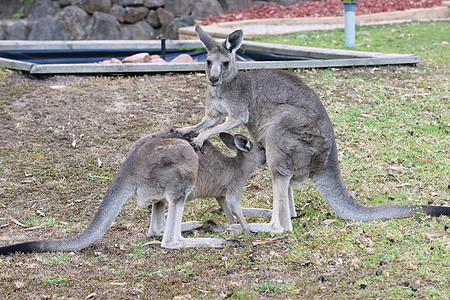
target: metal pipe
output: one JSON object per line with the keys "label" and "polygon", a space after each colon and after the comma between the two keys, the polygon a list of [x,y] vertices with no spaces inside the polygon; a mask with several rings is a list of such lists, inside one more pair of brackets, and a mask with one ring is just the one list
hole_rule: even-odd
{"label": "metal pipe", "polygon": [[166,42],[165,38],[161,38],[161,55],[162,59],[166,60],[165,59],[166,51]]}
{"label": "metal pipe", "polygon": [[350,0],[343,0],[345,13],[345,47],[348,48],[354,48],[355,46],[355,10],[356,2],[358,1]]}

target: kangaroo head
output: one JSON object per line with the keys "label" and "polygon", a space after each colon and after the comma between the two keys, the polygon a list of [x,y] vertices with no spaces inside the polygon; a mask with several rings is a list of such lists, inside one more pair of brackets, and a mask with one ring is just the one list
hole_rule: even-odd
{"label": "kangaroo head", "polygon": [[237,134],[234,136],[227,133],[223,132],[219,134],[220,138],[228,148],[234,150],[243,155],[245,159],[251,159],[254,164],[258,167],[264,164],[266,161],[265,149],[261,143],[257,143],[253,144],[248,138],[243,135]]}
{"label": "kangaroo head", "polygon": [[218,86],[225,82],[230,81],[236,74],[238,70],[236,62],[235,53],[241,45],[243,38],[243,34],[242,30],[236,30],[229,35],[223,43],[218,43],[198,26],[195,29],[199,38],[205,46],[208,52],[206,60],[206,74],[208,83],[213,86]]}

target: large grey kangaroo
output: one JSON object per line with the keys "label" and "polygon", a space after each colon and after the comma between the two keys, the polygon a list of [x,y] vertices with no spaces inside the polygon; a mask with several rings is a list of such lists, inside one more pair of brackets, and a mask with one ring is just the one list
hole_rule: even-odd
{"label": "large grey kangaroo", "polygon": [[[372,220],[409,216],[419,211],[435,216],[443,214],[450,215],[450,207],[396,205],[369,207],[358,204],[352,197],[345,186],[339,168],[336,143],[332,124],[326,111],[315,92],[304,83],[298,76],[291,72],[278,70],[258,70],[243,72],[238,72],[235,55],[243,40],[243,33],[240,29],[232,32],[222,44],[217,42],[197,25],[196,33],[207,49],[206,68],[207,91],[205,115],[199,124],[179,129],[184,133],[214,127],[198,135],[194,142],[199,148],[210,135],[245,125],[254,140],[261,143],[266,150],[267,164],[272,173],[273,191],[273,208],[271,221],[267,224],[249,224],[252,231],[267,231],[275,233],[292,230],[291,218],[294,214],[292,194],[292,187],[299,187],[308,177],[337,215],[345,219]],[[225,118],[225,122],[218,124]]]}
{"label": "large grey kangaroo", "polygon": [[[185,202],[200,197],[216,197],[230,222],[236,223],[231,211],[235,215],[246,233],[250,231],[240,208],[240,202],[243,188],[250,174],[259,166],[265,163],[265,153],[262,145],[251,143],[245,136],[223,133],[219,136],[227,146],[237,152],[236,157],[228,157],[224,155],[208,141],[205,142],[205,155],[198,155],[189,142],[189,138],[173,131],[143,137],[135,143],[111,184],[97,212],[87,229],[75,237],[64,239],[34,241],[0,247],[0,254],[19,252],[70,251],[83,249],[102,237],[117,216],[125,202],[134,195],[140,206],[153,205],[149,235],[163,235],[161,246],[167,248],[176,248],[201,246],[214,247],[223,247],[229,245],[240,245],[240,241],[209,238],[185,238],[181,237],[182,225],[182,215]],[[185,222],[186,228],[190,230],[204,222]],[[168,204],[167,220],[165,221],[165,203]]]}

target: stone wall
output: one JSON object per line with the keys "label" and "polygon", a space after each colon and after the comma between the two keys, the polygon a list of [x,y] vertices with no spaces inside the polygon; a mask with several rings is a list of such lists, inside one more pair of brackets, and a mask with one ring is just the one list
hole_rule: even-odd
{"label": "stone wall", "polygon": [[[238,0],[27,0],[23,1],[15,0],[0,0],[0,40],[87,40],[120,39],[124,40],[133,39],[157,39],[163,37],[174,40],[178,37],[178,28],[193,25],[196,19],[220,14],[226,12],[234,11],[265,3],[268,1]],[[273,2],[295,2],[295,0],[279,0]]]}

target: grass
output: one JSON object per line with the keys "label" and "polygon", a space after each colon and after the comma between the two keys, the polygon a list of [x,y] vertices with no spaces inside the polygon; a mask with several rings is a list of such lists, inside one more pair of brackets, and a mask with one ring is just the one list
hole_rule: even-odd
{"label": "grass", "polygon": [[[448,33],[450,29],[450,25],[448,21],[433,22],[423,22],[416,21],[406,23],[379,25],[356,25],[355,32],[355,47],[353,50],[393,53],[412,53],[437,63],[448,63],[450,59],[448,53],[449,49],[448,40]],[[315,31],[278,35],[266,36],[259,38],[254,38],[255,41],[315,47],[320,47],[338,49],[344,49],[344,28],[328,31]]]}
{"label": "grass", "polygon": [[[329,298],[400,299],[407,298],[448,299],[449,273],[449,236],[429,237],[430,233],[443,232],[449,224],[448,217],[432,218],[421,215],[411,218],[369,222],[345,221],[338,218],[308,181],[294,195],[299,217],[293,220],[293,231],[286,242],[252,246],[251,240],[269,238],[270,234],[251,236],[194,232],[187,236],[210,236],[242,240],[246,248],[165,250],[156,245],[142,245],[150,241],[145,237],[149,224],[149,210],[138,207],[132,200],[128,202],[111,228],[102,239],[84,250],[70,253],[46,253],[0,257],[0,298],[93,298],[212,299],[290,299]],[[195,74],[101,77],[55,76],[37,80],[6,70],[0,70],[0,95],[0,237],[2,244],[45,238],[72,236],[87,225],[132,143],[139,137],[149,133],[198,122],[203,114],[204,77]],[[295,70],[320,96],[335,126],[341,169],[347,187],[359,202],[369,205],[405,203],[450,205],[449,174],[450,127],[448,70],[449,58],[446,32],[450,23],[446,21],[358,27],[357,49],[384,52],[413,53],[422,56],[422,63],[415,66]],[[271,207],[270,172],[263,167],[247,182],[243,206]],[[343,31],[337,30],[293,34],[280,37],[279,42],[343,48]],[[188,203],[183,217],[187,220],[213,219],[216,223],[226,223],[225,217],[208,213],[218,206],[213,199]],[[9,215],[29,227],[24,228],[12,222]],[[52,85],[66,86],[63,90],[51,90]]]}

